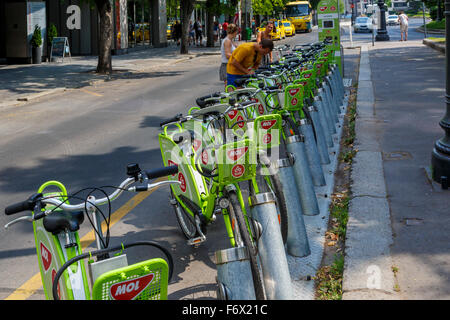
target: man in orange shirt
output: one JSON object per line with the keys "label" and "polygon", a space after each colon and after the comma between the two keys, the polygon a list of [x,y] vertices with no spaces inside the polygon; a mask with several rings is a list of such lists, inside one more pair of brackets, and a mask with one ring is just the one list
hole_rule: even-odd
{"label": "man in orange shirt", "polygon": [[261,62],[262,57],[272,51],[274,46],[272,40],[268,39],[262,39],[260,43],[252,42],[247,42],[240,45],[234,50],[231,56],[227,65],[227,85],[232,85],[236,87],[235,80],[242,78],[243,75],[252,74],[259,66]]}

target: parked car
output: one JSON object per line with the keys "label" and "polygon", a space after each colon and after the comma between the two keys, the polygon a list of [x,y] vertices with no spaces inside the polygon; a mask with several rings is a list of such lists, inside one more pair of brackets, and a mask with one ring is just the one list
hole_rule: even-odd
{"label": "parked car", "polygon": [[367,32],[372,33],[374,28],[372,19],[368,17],[357,17],[354,24],[353,28],[355,33],[362,32]]}
{"label": "parked car", "polygon": [[291,24],[291,22],[287,20],[283,20],[282,23],[284,27],[286,37],[287,36],[294,36],[295,34],[295,28],[293,24]]}
{"label": "parked car", "polygon": [[388,16],[386,21],[387,25],[397,25],[399,24],[398,19],[398,15],[390,15]]}

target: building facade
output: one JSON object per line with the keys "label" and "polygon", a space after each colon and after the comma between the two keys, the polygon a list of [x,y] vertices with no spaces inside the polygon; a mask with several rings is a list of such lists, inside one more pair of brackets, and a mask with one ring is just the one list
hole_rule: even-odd
{"label": "building facade", "polygon": [[[67,37],[72,55],[98,55],[99,19],[97,8],[86,1],[80,0],[2,0],[0,4],[0,27],[7,32],[0,32],[0,59],[9,63],[23,62],[28,64],[31,60],[31,47],[29,43],[35,25],[39,25],[42,31],[43,39],[42,49],[44,58],[49,57],[51,44],[47,43],[47,31],[52,24],[57,28],[58,37]],[[110,0],[113,11],[113,37],[112,50],[113,54],[122,54],[132,50],[143,49],[153,47],[167,46],[166,27],[167,22],[166,9],[166,0]]]}

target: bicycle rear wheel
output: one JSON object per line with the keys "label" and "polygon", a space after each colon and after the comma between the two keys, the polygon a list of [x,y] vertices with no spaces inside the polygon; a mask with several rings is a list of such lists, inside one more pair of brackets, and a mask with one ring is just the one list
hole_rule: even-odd
{"label": "bicycle rear wheel", "polygon": [[234,227],[233,230],[236,239],[240,239],[242,243],[248,249],[250,263],[255,291],[255,295],[257,300],[265,300],[264,288],[263,283],[262,277],[260,272],[257,260],[257,250],[256,245],[250,232],[248,227],[239,201],[237,195],[235,191],[229,191],[228,194],[228,198],[230,202],[230,218],[236,220],[237,227]]}

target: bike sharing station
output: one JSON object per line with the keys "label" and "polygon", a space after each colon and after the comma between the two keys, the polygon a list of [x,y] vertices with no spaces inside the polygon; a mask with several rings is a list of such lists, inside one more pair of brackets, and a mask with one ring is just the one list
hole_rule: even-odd
{"label": "bike sharing station", "polygon": [[[159,246],[168,261],[151,259],[128,266],[122,251],[133,245],[158,245],[150,242],[125,244],[120,247],[108,248],[104,241],[97,205],[106,204],[115,199],[125,190],[134,192],[150,190],[160,184],[170,185],[170,201],[188,245],[197,246],[206,241],[206,226],[216,220],[216,213],[220,213],[224,220],[230,248],[215,252],[218,298],[230,300],[313,300],[315,292],[313,279],[321,264],[329,216],[329,208],[334,187],[334,173],[337,167],[342,129],[348,101],[343,79],[331,47],[336,39],[331,36],[332,41],[310,44],[304,56],[281,57],[278,69],[274,67],[273,75],[256,77],[238,85],[243,87],[196,99],[199,107],[191,107],[185,116],[180,114],[160,124],[162,131],[159,135],[161,154],[165,167],[152,173],[140,170],[137,165],[127,165],[127,179],[122,182],[115,192],[105,198],[87,197],[85,202],[77,205],[66,203],[69,198],[62,184],[56,183],[57,192],[52,196],[44,192],[54,181],[49,182],[41,187],[35,197],[9,207],[4,212],[9,215],[23,211],[34,211],[33,215],[13,220],[8,226],[20,221],[33,221],[39,261],[46,297],[109,299],[126,298],[167,299],[167,288],[173,266],[170,252]],[[93,218],[91,224],[97,232],[97,251],[83,253],[79,251],[81,244],[77,233],[83,213],[73,214],[84,210]],[[246,136],[237,137],[239,129],[234,133],[232,141],[220,134],[251,123]],[[241,193],[239,182],[249,183],[249,198]],[[89,259],[88,273],[80,264],[71,266],[83,259]],[[272,158],[267,156],[267,150],[284,150]],[[169,179],[147,185],[149,179],[164,177]],[[120,251],[112,257],[102,258],[109,251]],[[310,54],[313,58],[306,64],[300,61]],[[218,136],[202,134],[218,129]],[[150,284],[155,284],[160,279],[158,289],[150,289]],[[257,94],[264,94],[267,98],[257,99]],[[295,71],[291,63],[297,59]],[[91,291],[88,285],[89,279],[93,286]],[[140,186],[128,187],[138,182]],[[282,142],[286,148],[278,148]],[[214,101],[207,105],[206,99]],[[251,105],[250,114],[245,113]],[[95,263],[92,256],[99,258]],[[41,205],[51,206],[44,209]]]}
{"label": "bike sharing station", "polygon": [[342,75],[343,73],[343,66],[342,53],[343,51],[341,47],[340,37],[339,0],[321,0],[317,6],[318,10],[319,41],[324,41],[322,40],[328,39],[332,41],[332,43],[330,46],[335,52],[334,56],[334,60],[336,64],[338,64]]}

